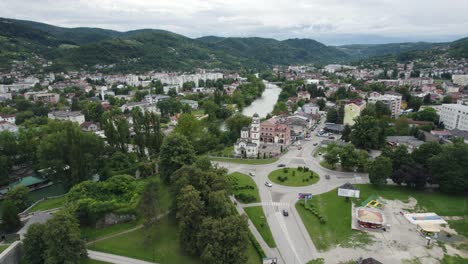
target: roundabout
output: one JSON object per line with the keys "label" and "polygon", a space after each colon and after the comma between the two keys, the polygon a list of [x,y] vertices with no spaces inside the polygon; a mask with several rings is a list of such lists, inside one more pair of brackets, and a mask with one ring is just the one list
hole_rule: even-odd
{"label": "roundabout", "polygon": [[309,186],[318,182],[320,178],[318,174],[308,169],[308,167],[304,167],[292,168],[282,168],[271,172],[268,176],[269,180],[277,184],[293,187]]}

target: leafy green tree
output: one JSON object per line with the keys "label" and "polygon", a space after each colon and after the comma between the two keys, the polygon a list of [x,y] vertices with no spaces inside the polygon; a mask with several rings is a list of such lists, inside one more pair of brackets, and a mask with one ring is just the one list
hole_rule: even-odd
{"label": "leafy green tree", "polygon": [[240,137],[240,133],[242,128],[244,127],[248,127],[252,121],[250,117],[245,116],[241,114],[235,114],[226,120],[226,125],[229,132],[229,138],[231,142],[235,142],[236,139]]}
{"label": "leafy green tree", "polygon": [[347,123],[344,127],[342,134],[342,135],[341,139],[345,141],[345,142],[349,142],[350,141],[351,133],[352,132],[351,128]]}
{"label": "leafy green tree", "polygon": [[198,120],[191,114],[182,114],[179,118],[177,124],[177,125],[174,130],[174,132],[178,133],[186,137],[192,144],[192,145],[203,136],[203,130],[202,123]]}
{"label": "leafy green tree", "polygon": [[355,148],[352,144],[346,144],[345,146],[341,148],[339,155],[341,163],[341,166],[345,169],[351,169],[355,167],[357,162],[357,154]]}
{"label": "leafy green tree", "polygon": [[316,104],[320,107],[318,108],[322,111],[324,108],[325,110],[326,102],[324,99],[318,99],[316,102]]}
{"label": "leafy green tree", "polygon": [[162,118],[163,117],[168,117],[176,114],[180,112],[182,108],[182,104],[174,98],[169,98],[171,99],[159,101],[157,104],[158,109],[160,110]]}
{"label": "leafy green tree", "polygon": [[408,121],[406,117],[399,117],[395,122],[395,130],[397,135],[401,136],[405,136],[409,135],[409,126]]}
{"label": "leafy green tree", "polygon": [[2,223],[2,229],[6,231],[7,232],[12,232],[17,230],[21,225],[20,219],[18,214],[19,212],[18,210],[11,200],[6,200],[3,202]]}
{"label": "leafy green tree", "polygon": [[237,264],[246,263],[247,259],[246,251],[247,249],[248,230],[247,219],[245,216],[233,215],[228,217],[219,219],[213,218],[206,218],[202,223],[198,241],[198,247],[202,249],[201,258],[204,263],[222,263]]}
{"label": "leafy green tree", "polygon": [[4,155],[0,155],[0,185],[7,185],[9,182],[9,172],[10,168],[8,164],[8,158]]}
{"label": "leafy green tree", "polygon": [[379,101],[375,103],[375,108],[376,116],[377,118],[381,118],[385,116],[391,116],[391,112],[388,106],[383,103],[384,102]]}
{"label": "leafy green tree", "polygon": [[45,259],[45,263],[56,264],[66,263],[75,264],[83,263],[81,262],[88,257],[84,241],[81,238],[81,234],[77,220],[72,216],[65,212],[59,212],[53,215],[55,216],[46,222],[46,231],[44,235],[44,239],[46,242]]}
{"label": "leafy green tree", "polygon": [[281,114],[288,113],[288,108],[286,104],[284,102],[280,101],[278,102],[274,105],[273,114],[277,115]]}
{"label": "leafy green tree", "polygon": [[439,119],[439,117],[435,109],[431,107],[429,107],[417,112],[412,115],[412,116],[415,120],[422,121],[429,121],[434,123],[438,123]]}
{"label": "leafy green tree", "polygon": [[356,153],[356,158],[357,156],[356,163],[356,167],[357,167],[359,171],[366,171],[369,163],[368,155],[367,151],[363,150],[358,150]]}
{"label": "leafy green tree", "polygon": [[164,139],[161,149],[159,167],[161,175],[165,182],[169,182],[172,174],[173,173],[184,165],[190,164],[194,162],[195,158],[195,152],[192,146],[185,136],[181,135],[177,133],[172,133]]}
{"label": "leafy green tree", "polygon": [[16,125],[20,125],[24,123],[26,121],[34,117],[35,116],[33,112],[31,111],[25,111],[17,114],[15,118],[15,123]]}
{"label": "leafy green tree", "polygon": [[193,186],[189,185],[182,188],[177,198],[176,206],[177,208],[177,218],[179,222],[180,238],[181,244],[187,252],[194,254],[196,253],[198,248],[196,244],[197,243],[197,239],[196,235],[200,227],[202,220],[204,209],[204,205],[199,191],[197,191]]}
{"label": "leafy green tree", "polygon": [[429,166],[431,174],[434,175],[436,181],[439,185],[439,187],[443,192],[452,193],[462,193],[468,191],[468,170],[465,168],[468,168],[468,144],[458,143],[452,144],[444,145],[441,152],[429,159]]}
{"label": "leafy green tree", "polygon": [[422,165],[427,169],[429,169],[430,165],[430,159],[435,156],[439,154],[442,150],[442,146],[437,142],[426,142],[412,152],[411,155],[412,159],[416,162]]}
{"label": "leafy green tree", "polygon": [[390,159],[386,157],[382,156],[380,156],[370,163],[368,171],[369,171],[369,178],[371,183],[375,185],[380,186],[386,185],[387,179],[391,177],[392,173],[392,163]]}
{"label": "leafy green tree", "polygon": [[154,180],[150,180],[146,185],[141,196],[139,207],[140,214],[142,215],[143,221],[143,225],[146,231],[145,233],[147,236],[145,240],[147,242],[151,241],[151,232],[150,231],[156,222],[158,214],[159,187],[158,183]]}
{"label": "leafy green tree", "polygon": [[29,190],[28,188],[22,185],[19,185],[11,189],[5,194],[4,199],[7,200],[11,201],[19,211],[22,211],[26,209],[30,204],[31,203],[28,196]]}
{"label": "leafy green tree", "polygon": [[23,260],[25,263],[36,264],[41,264],[45,263],[45,256],[44,252],[45,252],[47,248],[46,246],[46,242],[44,238],[46,231],[46,224],[35,223],[30,225],[23,241],[23,253],[24,251]]}
{"label": "leafy green tree", "polygon": [[373,149],[377,149],[385,144],[385,132],[382,128],[380,122],[376,119],[370,116],[361,116],[356,118],[351,135],[351,141],[355,146],[359,148]]}
{"label": "leafy green tree", "polygon": [[334,168],[339,161],[340,149],[337,145],[332,145],[334,144],[327,146],[327,150],[324,156],[324,160]]}
{"label": "leafy green tree", "polygon": [[77,124],[70,122],[62,122],[58,125],[61,129],[47,135],[42,139],[38,148],[37,155],[39,163],[39,167],[45,169],[51,179],[58,182],[62,182],[68,188],[79,182],[90,179],[98,171],[104,147],[103,141],[93,133],[87,133],[82,131]]}
{"label": "leafy green tree", "polygon": [[326,122],[331,123],[336,123],[338,120],[338,113],[335,108],[329,108],[327,112],[326,118]]}
{"label": "leafy green tree", "polygon": [[106,112],[103,116],[101,124],[105,134],[107,142],[115,149],[125,153],[129,150],[127,144],[128,144],[130,135],[129,130],[129,125],[127,121],[124,117],[120,116],[114,116],[111,112]]}

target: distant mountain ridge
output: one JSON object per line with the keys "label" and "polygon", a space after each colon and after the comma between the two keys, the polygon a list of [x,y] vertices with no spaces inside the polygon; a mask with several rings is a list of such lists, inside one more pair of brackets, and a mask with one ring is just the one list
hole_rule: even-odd
{"label": "distant mountain ridge", "polygon": [[466,56],[466,39],[451,43],[407,43],[376,45],[362,45],[328,46],[311,39],[289,39],[281,41],[273,39],[254,37],[245,38],[208,36],[194,39],[164,30],[144,29],[125,32],[96,28],[66,28],[30,21],[0,18],[0,70],[8,70],[12,62],[31,59],[39,57],[54,63],[47,70],[58,71],[76,69],[93,69],[98,65],[112,65],[109,71],[121,72],[159,70],[191,71],[195,68],[259,69],[274,65],[344,63],[370,57],[401,53],[416,50],[425,50],[444,46],[453,47],[454,54]]}

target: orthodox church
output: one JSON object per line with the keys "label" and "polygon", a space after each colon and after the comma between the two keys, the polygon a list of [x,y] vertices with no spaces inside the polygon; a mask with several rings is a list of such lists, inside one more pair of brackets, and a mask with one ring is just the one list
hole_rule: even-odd
{"label": "orthodox church", "polygon": [[253,116],[251,126],[242,128],[241,132],[241,136],[234,145],[234,152],[235,156],[245,158],[256,158],[258,157],[260,142],[260,117],[256,112]]}

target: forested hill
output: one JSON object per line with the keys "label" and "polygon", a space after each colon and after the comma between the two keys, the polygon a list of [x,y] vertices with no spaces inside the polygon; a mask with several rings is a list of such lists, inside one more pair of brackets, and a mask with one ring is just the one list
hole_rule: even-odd
{"label": "forested hill", "polygon": [[195,68],[247,69],[254,70],[274,65],[344,63],[369,57],[433,49],[448,45],[449,52],[455,56],[467,56],[467,38],[450,44],[418,43],[411,43],[376,45],[351,45],[338,47],[328,46],[311,39],[291,39],[280,41],[273,39],[252,37],[242,38],[205,37],[194,39],[163,30],[145,29],[125,32],[96,28],[64,28],[37,22],[0,18],[0,71],[10,70],[13,61],[25,61],[34,66],[34,70],[41,69],[46,61],[54,62],[45,69],[51,71],[59,71],[77,69],[99,69],[116,72],[130,72],[154,70],[189,71]]}
{"label": "forested hill", "polygon": [[167,31],[147,29],[124,32],[95,28],[63,28],[35,22],[0,18],[0,69],[8,69],[14,60],[28,60],[37,56],[54,63],[49,70],[78,69],[82,68],[89,69],[96,66],[113,65],[110,70],[117,71],[176,70],[191,70],[195,68],[221,68],[232,69],[247,68],[252,69],[265,67],[277,64],[293,64],[314,63],[318,64],[338,62],[349,56],[335,47],[330,47],[309,39],[294,39],[282,41],[263,38],[225,38],[209,37],[197,39],[193,39]]}

